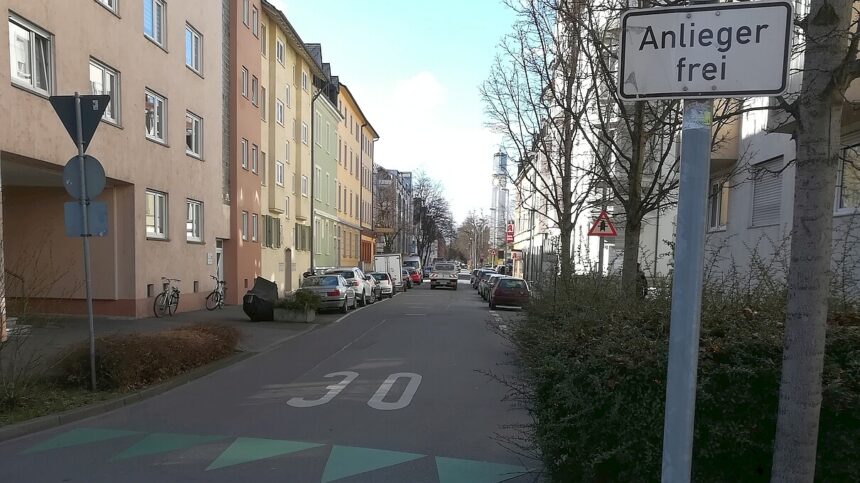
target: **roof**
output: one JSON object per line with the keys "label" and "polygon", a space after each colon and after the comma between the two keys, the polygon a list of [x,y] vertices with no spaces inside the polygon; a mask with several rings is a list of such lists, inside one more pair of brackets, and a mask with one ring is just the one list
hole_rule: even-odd
{"label": "roof", "polygon": [[289,43],[310,66],[313,74],[323,77],[321,62],[317,62],[316,59],[309,50],[307,45],[302,40],[298,33],[283,13],[276,7],[266,0],[261,0],[262,7],[278,24],[285,33]]}
{"label": "roof", "polygon": [[364,121],[365,126],[370,129],[373,135],[374,140],[379,140],[379,135],[375,129],[372,126],[366,115],[363,112],[359,104],[356,99],[351,92],[347,86],[341,80],[340,87],[352,101],[359,113],[359,114]]}

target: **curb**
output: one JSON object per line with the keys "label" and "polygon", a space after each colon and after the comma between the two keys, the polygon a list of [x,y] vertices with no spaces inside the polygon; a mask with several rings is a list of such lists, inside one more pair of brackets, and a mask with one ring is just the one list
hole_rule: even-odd
{"label": "curb", "polygon": [[258,354],[253,352],[240,352],[233,355],[191,370],[168,381],[125,396],[72,409],[66,411],[0,427],[0,443],[23,436],[102,414],[154,397],[182,385],[210,374]]}

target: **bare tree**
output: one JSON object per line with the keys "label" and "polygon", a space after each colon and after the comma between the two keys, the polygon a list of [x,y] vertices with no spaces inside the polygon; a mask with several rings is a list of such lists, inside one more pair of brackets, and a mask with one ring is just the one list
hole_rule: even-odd
{"label": "bare tree", "polygon": [[805,34],[805,48],[801,94],[789,108],[797,113],[795,134],[797,146],[794,201],[783,360],[776,435],[771,482],[810,482],[814,480],[822,390],[822,381],[832,248],[832,217],[841,139],[841,123],[846,91],[851,81],[860,77],[858,53],[857,5],[850,0],[810,0],[810,14],[799,23]]}
{"label": "bare tree", "polygon": [[417,250],[423,264],[428,264],[433,245],[442,240],[446,242],[454,238],[453,216],[441,185],[438,181],[432,179],[423,172],[418,172],[413,185],[413,198],[414,204],[413,213]]}
{"label": "bare tree", "polygon": [[482,214],[477,214],[471,211],[464,221],[457,227],[454,245],[459,252],[465,255],[467,259],[474,257],[473,263],[476,267],[479,262],[480,257],[488,253],[490,246],[490,237],[489,220]]}

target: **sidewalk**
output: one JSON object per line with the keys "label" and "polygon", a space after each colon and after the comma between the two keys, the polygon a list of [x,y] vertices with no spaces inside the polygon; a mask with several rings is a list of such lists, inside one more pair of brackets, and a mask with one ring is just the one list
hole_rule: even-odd
{"label": "sidewalk", "polygon": [[[96,337],[117,334],[154,332],[203,323],[213,323],[237,328],[241,334],[238,349],[244,352],[260,352],[303,332],[338,319],[343,314],[335,313],[319,313],[314,323],[251,322],[238,304],[218,310],[182,312],[170,317],[137,319],[110,317],[95,317],[94,322]],[[1,346],[0,357],[6,364],[13,355],[18,363],[46,368],[64,351],[75,344],[87,343],[89,331],[87,317],[58,315],[37,315],[18,319],[16,325],[10,328],[9,340]]]}

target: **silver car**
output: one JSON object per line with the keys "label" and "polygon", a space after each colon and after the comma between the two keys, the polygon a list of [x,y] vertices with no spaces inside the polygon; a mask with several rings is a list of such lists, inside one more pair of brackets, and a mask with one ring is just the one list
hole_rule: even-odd
{"label": "silver car", "polygon": [[365,275],[363,271],[356,267],[340,267],[340,268],[328,270],[325,274],[335,274],[343,276],[346,280],[353,287],[359,305],[362,306],[376,302],[376,293],[374,289],[374,284],[370,275]]}
{"label": "silver car", "polygon": [[301,286],[299,290],[307,291],[315,293],[321,297],[320,309],[338,309],[343,313],[347,313],[350,308],[356,308],[356,293],[351,284],[342,276],[335,274],[327,275],[310,276],[302,280]]}
{"label": "silver car", "polygon": [[393,297],[394,291],[394,287],[392,279],[388,273],[373,272],[369,274],[378,282],[381,289],[381,297],[386,297],[390,298]]}

